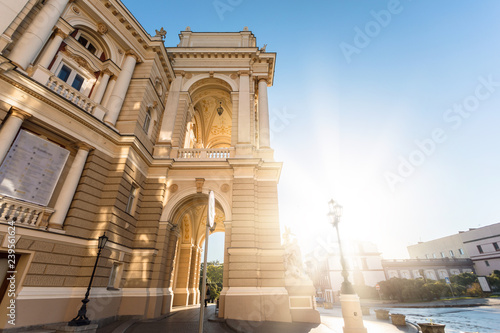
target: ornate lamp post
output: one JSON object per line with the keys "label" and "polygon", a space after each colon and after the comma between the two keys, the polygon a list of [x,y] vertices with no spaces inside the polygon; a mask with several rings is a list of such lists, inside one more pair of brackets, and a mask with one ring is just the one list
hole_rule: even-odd
{"label": "ornate lamp post", "polygon": [[83,304],[78,312],[78,315],[69,322],[67,326],[81,326],[90,324],[90,320],[86,316],[86,305],[89,301],[88,297],[90,292],[91,287],[94,276],[101,251],[105,246],[106,242],[108,241],[108,237],[104,234],[98,238],[98,251],[95,263],[89,284],[86,292],[85,297],[82,301]]}
{"label": "ornate lamp post", "polygon": [[361,307],[359,298],[356,294],[352,285],[348,279],[348,272],[346,268],[345,258],[344,258],[338,226],[342,213],[343,207],[331,199],[329,202],[329,211],[328,215],[331,221],[332,226],[336,229],[339,247],[339,251],[342,270],[343,281],[341,285],[341,291],[340,300],[344,322],[343,333],[368,333],[363,323]]}
{"label": "ornate lamp post", "polygon": [[332,199],[328,203],[329,207],[329,211],[328,215],[330,218],[332,226],[336,229],[337,237],[339,246],[340,260],[341,261],[343,281],[341,285],[341,294],[355,294],[353,287],[348,278],[349,273],[347,271],[345,260],[343,253],[339,232],[338,225],[340,221],[342,214],[343,207],[336,202]]}

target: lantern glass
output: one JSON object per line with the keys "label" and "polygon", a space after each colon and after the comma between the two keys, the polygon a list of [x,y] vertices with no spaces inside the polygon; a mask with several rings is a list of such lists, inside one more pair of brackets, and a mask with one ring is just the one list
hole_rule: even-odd
{"label": "lantern glass", "polygon": [[98,246],[99,249],[103,249],[105,246],[108,240],[108,238],[104,233],[103,235],[99,237]]}

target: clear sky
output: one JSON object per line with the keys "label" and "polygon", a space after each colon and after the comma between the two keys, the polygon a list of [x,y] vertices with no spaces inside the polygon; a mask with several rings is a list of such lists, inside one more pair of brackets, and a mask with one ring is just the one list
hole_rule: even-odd
{"label": "clear sky", "polygon": [[167,32],[165,46],[177,46],[179,32],[190,25],[192,31],[241,31],[246,25],[255,34],[259,48],[266,44],[268,52],[278,52],[274,86],[268,89],[271,114],[272,143],[276,159],[284,162],[279,188],[281,225],[289,226],[306,248],[333,232],[326,217],[328,199],[333,198],[344,206],[341,232],[343,236],[376,242],[385,258],[407,258],[407,245],[448,235],[470,228],[500,222],[500,19],[500,4],[497,0],[473,1],[457,0],[423,1],[333,0],[328,1],[194,0],[179,1],[125,0],[125,4],[150,35],[163,26]]}

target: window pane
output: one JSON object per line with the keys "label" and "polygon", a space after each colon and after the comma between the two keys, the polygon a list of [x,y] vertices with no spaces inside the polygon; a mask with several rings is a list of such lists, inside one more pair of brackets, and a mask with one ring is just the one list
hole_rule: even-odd
{"label": "window pane", "polygon": [[85,47],[87,46],[88,40],[82,36],[81,35],[78,39],[78,42]]}
{"label": "window pane", "polygon": [[58,77],[59,78],[64,81],[66,82],[68,79],[71,72],[71,69],[65,65],[63,65],[59,72]]}
{"label": "window pane", "polygon": [[80,90],[81,87],[84,81],[84,78],[77,74],[72,84],[72,87],[78,90]]}
{"label": "window pane", "polygon": [[95,54],[96,53],[96,49],[94,45],[90,43],[89,44],[87,48],[92,54]]}

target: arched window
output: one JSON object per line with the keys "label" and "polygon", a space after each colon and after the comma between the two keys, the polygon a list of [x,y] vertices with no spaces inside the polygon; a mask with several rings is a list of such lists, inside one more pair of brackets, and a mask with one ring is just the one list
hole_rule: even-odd
{"label": "arched window", "polygon": [[102,48],[99,44],[95,39],[95,38],[86,33],[81,30],[78,30],[77,34],[75,35],[75,39],[77,40],[79,44],[86,48],[87,50],[98,58],[102,58],[100,57],[104,55]]}
{"label": "arched window", "polygon": [[148,107],[143,125],[143,129],[146,134],[148,134],[151,121],[151,112],[149,108]]}

